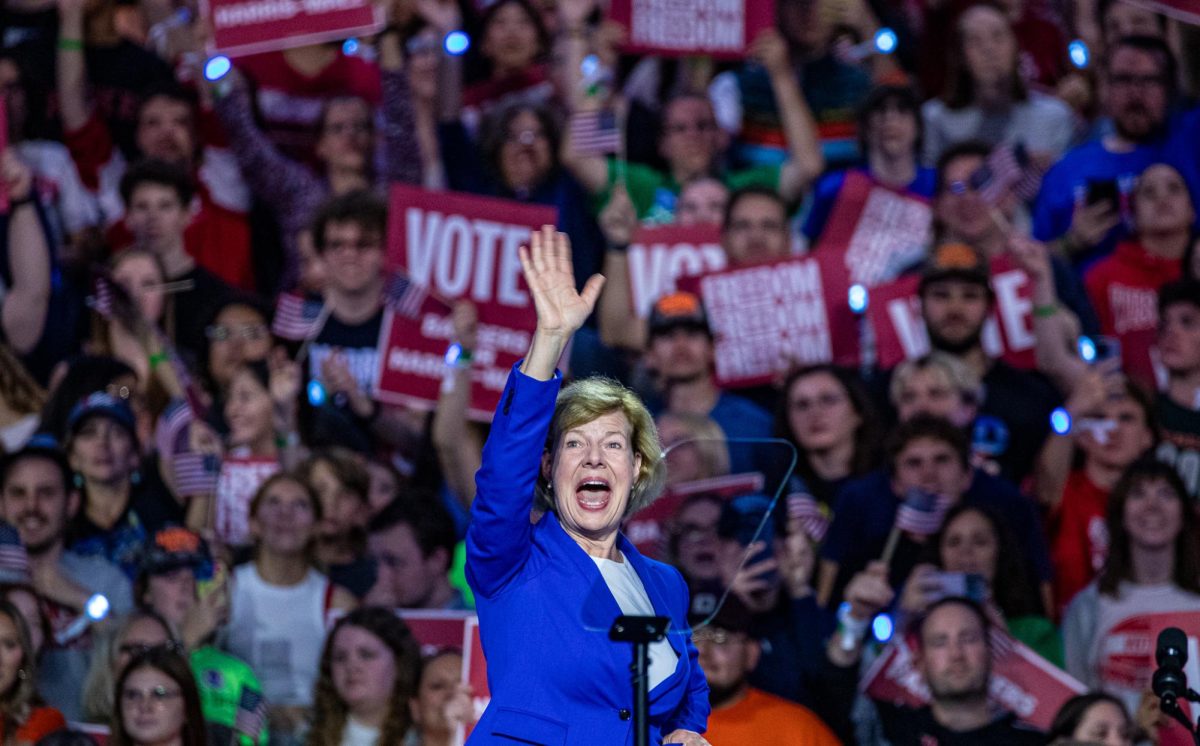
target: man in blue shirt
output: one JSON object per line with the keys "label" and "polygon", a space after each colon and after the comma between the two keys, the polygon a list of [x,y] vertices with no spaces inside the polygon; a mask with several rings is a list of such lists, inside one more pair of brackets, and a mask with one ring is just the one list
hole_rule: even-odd
{"label": "man in blue shirt", "polygon": [[1169,162],[1183,175],[1193,194],[1200,194],[1200,170],[1198,166],[1196,134],[1200,125],[1200,110],[1170,111],[1177,92],[1177,67],[1171,51],[1160,38],[1134,36],[1121,39],[1107,56],[1104,71],[1103,99],[1107,114],[1113,118],[1114,133],[1087,142],[1067,152],[1044,178],[1034,213],[1034,237],[1045,242],[1062,236],[1077,265],[1085,265],[1110,252],[1130,226],[1129,197],[1138,174],[1155,162]]}

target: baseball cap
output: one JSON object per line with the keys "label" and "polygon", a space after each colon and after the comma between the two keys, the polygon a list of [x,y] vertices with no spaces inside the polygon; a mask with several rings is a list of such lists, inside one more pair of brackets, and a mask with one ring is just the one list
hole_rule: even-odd
{"label": "baseball cap", "polygon": [[85,420],[94,416],[104,416],[114,421],[126,429],[130,435],[136,439],[136,427],[132,411],[126,402],[105,392],[99,391],[90,394],[76,405],[72,410],[68,418],[67,425],[70,432],[74,435]]}
{"label": "baseball cap", "polygon": [[929,283],[950,279],[954,279],[978,284],[990,289],[990,269],[987,262],[977,250],[964,243],[951,242],[939,244],[934,249],[922,268],[920,287],[922,293]]}
{"label": "baseball cap", "polygon": [[711,336],[706,313],[699,297],[692,293],[684,291],[676,291],[660,298],[653,306],[649,319],[649,332],[650,336],[666,333],[680,327],[700,330]]}
{"label": "baseball cap", "polygon": [[155,534],[153,540],[146,548],[142,558],[141,570],[144,575],[160,575],[185,567],[200,570],[209,566],[212,560],[207,544],[197,533],[182,527],[175,526],[162,529]]}

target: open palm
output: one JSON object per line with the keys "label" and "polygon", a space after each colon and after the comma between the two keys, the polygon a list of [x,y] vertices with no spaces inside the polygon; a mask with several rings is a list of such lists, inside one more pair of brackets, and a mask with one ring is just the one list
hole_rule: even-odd
{"label": "open palm", "polygon": [[533,296],[539,327],[543,332],[566,336],[574,333],[593,311],[604,282],[602,275],[592,275],[580,293],[576,289],[569,240],[565,234],[558,232],[551,226],[544,226],[541,230],[532,232],[529,248],[520,247],[519,255],[526,281]]}

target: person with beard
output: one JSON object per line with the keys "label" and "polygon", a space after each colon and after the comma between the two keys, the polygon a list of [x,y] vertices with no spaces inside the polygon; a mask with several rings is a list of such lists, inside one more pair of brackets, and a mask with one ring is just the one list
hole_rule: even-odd
{"label": "person with beard", "polygon": [[[1066,153],[1045,175],[1033,214],[1033,236],[1044,242],[1062,237],[1075,265],[1086,265],[1110,252],[1132,227],[1129,197],[1139,174],[1153,162],[1166,162],[1178,169],[1193,194],[1200,194],[1200,167],[1195,151],[1195,134],[1200,126],[1200,109],[1175,110],[1178,88],[1176,59],[1163,39],[1141,36],[1121,38],[1106,54],[1102,72],[1102,100],[1107,114],[1113,118],[1114,132],[1079,145]],[[1107,193],[1094,191],[1100,184]],[[1118,195],[1111,195],[1114,184]]]}
{"label": "person with beard", "polygon": [[751,686],[748,676],[757,664],[762,651],[762,644],[750,634],[751,616],[734,597],[726,601],[710,622],[701,617],[693,617],[693,639],[699,652],[699,660],[709,685],[709,699],[712,709],[708,722],[707,736],[714,744],[772,743],[787,746],[834,746],[840,742],[822,721],[809,709]]}
{"label": "person with beard", "polygon": [[[1016,746],[1045,744],[1045,734],[1016,722],[1015,714],[1005,711],[997,712],[989,698],[992,653],[991,624],[985,611],[973,600],[951,596],[933,603],[909,628],[908,640],[915,653],[915,666],[930,693],[930,705],[914,708],[881,701],[875,702],[887,740],[895,746]],[[846,589],[851,605],[850,616],[864,625],[889,603],[892,595],[882,576],[887,568],[879,563],[872,572],[864,573],[860,582]],[[861,640],[847,649],[841,643],[842,635],[835,635],[830,641],[827,652],[831,665],[830,688],[837,687],[848,707],[855,697],[858,665],[862,650]]]}
{"label": "person with beard", "polygon": [[933,349],[948,353],[964,361],[982,381],[984,394],[979,404],[975,428],[989,428],[991,450],[1003,476],[1019,485],[1031,473],[1036,458],[1048,434],[1050,413],[1060,404],[1060,397],[1048,380],[1036,372],[1019,370],[987,353],[982,344],[983,328],[993,309],[995,298],[991,287],[988,265],[976,250],[964,244],[948,243],[937,246],[923,270],[919,290],[922,317]]}
{"label": "person with beard", "polygon": [[721,428],[729,442],[730,473],[753,472],[756,468],[753,445],[738,440],[771,437],[773,423],[770,415],[751,401],[722,390],[716,385],[714,373],[714,342],[702,304],[695,294],[679,291],[660,298],[653,307],[649,321],[649,341],[644,357],[646,366],[657,374],[661,387],[661,400],[651,404],[651,411],[657,416],[663,413],[688,413],[711,417]]}
{"label": "person with beard", "polygon": [[[250,197],[231,153],[210,133],[218,129],[203,126],[196,102],[180,88],[161,84],[144,93],[137,109],[134,145],[139,157],[169,162],[187,174],[192,188],[199,196],[199,209],[188,217],[186,246],[189,254],[201,265],[229,283],[249,292],[255,290],[248,216]],[[114,135],[98,111],[97,103],[87,100],[88,67],[83,42],[87,2],[70,0],[58,4],[59,24],[57,67],[58,98],[65,140],[86,187],[95,193],[108,231],[108,244],[121,249],[132,241],[116,186],[129,165],[114,140]]]}
{"label": "person with beard", "polygon": [[[53,631],[61,631],[75,619],[93,594],[99,593],[107,598],[114,612],[123,613],[133,607],[130,584],[120,569],[102,557],[78,555],[65,549],[65,537],[68,518],[79,509],[79,495],[70,489],[70,469],[61,453],[53,446],[36,442],[7,457],[0,471],[0,516],[15,527],[28,554],[33,587],[46,602]],[[87,674],[92,640],[86,636],[64,644],[50,643],[40,658],[38,678],[40,692],[48,703],[59,709],[70,720],[77,720],[82,713],[79,684]]]}

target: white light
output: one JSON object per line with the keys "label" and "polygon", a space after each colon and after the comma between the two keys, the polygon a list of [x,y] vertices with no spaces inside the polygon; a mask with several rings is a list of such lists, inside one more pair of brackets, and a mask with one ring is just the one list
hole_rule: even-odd
{"label": "white light", "polygon": [[1070,415],[1063,407],[1058,407],[1052,411],[1050,418],[1050,424],[1053,432],[1059,435],[1067,435],[1071,430],[1072,423]]}
{"label": "white light", "polygon": [[898,41],[896,33],[890,28],[885,27],[878,30],[874,36],[874,42],[876,50],[881,54],[890,54],[895,51]]}
{"label": "white light", "polygon": [[462,353],[462,348],[460,344],[456,343],[452,343],[447,349],[445,356],[445,364],[449,366],[455,366]]}
{"label": "white light", "polygon": [[320,407],[325,403],[326,397],[326,391],[324,387],[319,381],[314,380],[309,383],[307,393],[308,399],[310,404],[315,407]]}
{"label": "white light", "polygon": [[852,312],[857,313],[862,313],[867,309],[869,301],[869,295],[867,290],[862,284],[854,284],[849,288],[848,297],[848,304]]}
{"label": "white light", "polygon": [[359,49],[359,41],[355,38],[349,38],[344,41],[342,49],[343,53],[348,56],[355,55]]}
{"label": "white light", "polygon": [[446,36],[444,40],[444,48],[447,54],[454,56],[458,56],[463,54],[470,48],[470,39],[468,35],[461,31],[451,31]]}
{"label": "white light", "polygon": [[229,58],[223,55],[218,55],[209,59],[204,66],[204,75],[205,79],[211,82],[215,82],[221,79],[231,71],[232,64]]}
{"label": "white light", "polygon": [[585,56],[581,62],[581,74],[586,78],[590,78],[596,74],[600,67],[599,59],[595,54]]}
{"label": "white light", "polygon": [[886,642],[891,639],[894,631],[894,624],[889,614],[881,613],[875,617],[872,623],[872,631],[875,639],[881,642]]}
{"label": "white light", "polygon": [[1077,39],[1070,42],[1068,46],[1069,57],[1073,65],[1081,70],[1089,66],[1090,54],[1087,44],[1082,39]]}
{"label": "white light", "polygon": [[1081,358],[1084,362],[1091,363],[1095,361],[1097,351],[1095,343],[1090,337],[1085,336],[1081,336],[1078,343],[1079,353]]}
{"label": "white light", "polygon": [[85,613],[90,620],[94,622],[98,622],[106,617],[110,609],[110,604],[107,598],[101,594],[95,594],[87,600],[85,607]]}

